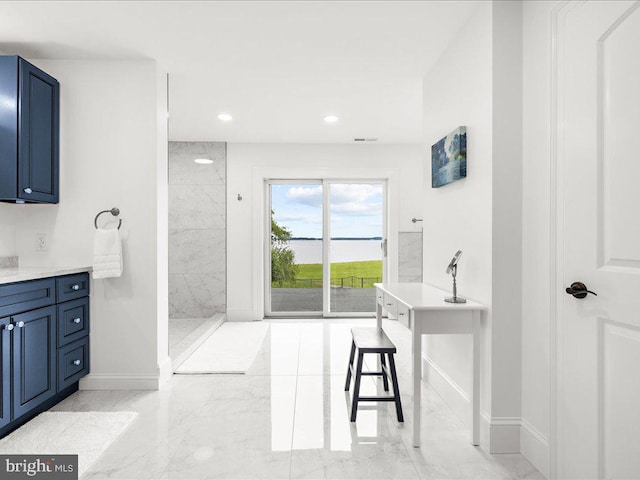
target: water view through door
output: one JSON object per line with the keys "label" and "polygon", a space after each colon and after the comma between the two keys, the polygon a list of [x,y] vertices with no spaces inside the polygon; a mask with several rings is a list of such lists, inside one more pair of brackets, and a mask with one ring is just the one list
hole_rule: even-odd
{"label": "water view through door", "polygon": [[345,183],[333,183],[329,185],[330,222],[330,285],[329,312],[335,313],[354,312],[374,312],[376,304],[374,283],[382,282],[383,270],[383,253],[382,246],[384,226],[383,215],[383,184]]}
{"label": "water view through door", "polygon": [[384,184],[330,181],[303,182],[271,181],[268,185],[271,225],[266,311],[268,315],[323,315],[327,316],[367,314],[375,311],[375,290],[372,285],[383,280]]}

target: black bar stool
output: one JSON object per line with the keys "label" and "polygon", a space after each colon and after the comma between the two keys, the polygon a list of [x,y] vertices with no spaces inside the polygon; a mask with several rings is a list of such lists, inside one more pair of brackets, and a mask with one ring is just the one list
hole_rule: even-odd
{"label": "black bar stool", "polygon": [[[394,358],[397,349],[382,329],[375,327],[351,328],[352,338],[352,344],[346,382],[345,391],[349,390],[352,376],[355,377],[351,414],[351,423],[356,421],[357,410],[359,401],[393,401],[395,404],[398,421],[404,422]],[[360,384],[362,375],[382,376],[384,391],[389,391],[388,377],[390,377],[393,388],[393,396],[360,396]],[[363,358],[366,353],[380,354],[381,372],[362,372]],[[358,352],[358,359],[355,371],[353,365],[357,348]],[[390,362],[388,368],[385,359],[385,354]]]}

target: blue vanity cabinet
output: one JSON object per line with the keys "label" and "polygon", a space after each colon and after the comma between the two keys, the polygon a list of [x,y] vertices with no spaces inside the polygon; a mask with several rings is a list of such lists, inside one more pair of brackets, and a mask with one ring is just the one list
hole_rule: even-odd
{"label": "blue vanity cabinet", "polygon": [[18,56],[0,56],[0,95],[3,99],[4,104],[0,111],[0,201],[16,203],[58,203],[59,199],[59,84],[56,79]]}
{"label": "blue vanity cabinet", "polygon": [[78,390],[78,381],[89,372],[89,277],[87,273],[76,274],[0,285],[0,374],[2,378],[2,387],[0,411],[0,437],[15,429],[39,413],[44,411]]}
{"label": "blue vanity cabinet", "polygon": [[14,324],[12,349],[13,399],[13,418],[18,418],[55,395],[57,386],[56,377],[56,306],[51,306],[12,316],[12,322]]}

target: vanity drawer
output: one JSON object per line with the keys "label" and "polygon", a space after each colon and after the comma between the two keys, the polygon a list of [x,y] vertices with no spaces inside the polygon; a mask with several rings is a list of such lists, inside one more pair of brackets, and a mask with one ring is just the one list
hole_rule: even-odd
{"label": "vanity drawer", "polygon": [[89,298],[85,297],[58,305],[58,317],[57,340],[57,346],[61,347],[79,339],[89,334]]}
{"label": "vanity drawer", "polygon": [[5,285],[0,286],[0,317],[8,316],[46,306],[51,305],[55,303],[55,280],[51,278],[28,281]]}
{"label": "vanity drawer", "polygon": [[387,294],[384,294],[384,300],[383,307],[386,311],[389,318],[397,318],[397,311],[398,303],[396,299]]}
{"label": "vanity drawer", "polygon": [[410,313],[409,309],[406,305],[402,303],[398,303],[397,314],[398,314],[397,318],[399,322],[405,326],[405,327],[410,328]]}
{"label": "vanity drawer", "polygon": [[89,277],[88,273],[82,273],[80,274],[69,275],[56,278],[57,290],[57,301],[60,303],[79,298],[84,297],[89,295]]}
{"label": "vanity drawer", "polygon": [[59,391],[75,383],[89,372],[89,337],[87,336],[62,348],[58,349],[58,391]]}

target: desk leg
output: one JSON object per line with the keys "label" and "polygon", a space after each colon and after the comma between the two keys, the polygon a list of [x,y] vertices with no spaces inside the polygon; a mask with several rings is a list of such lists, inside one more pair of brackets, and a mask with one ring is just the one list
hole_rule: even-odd
{"label": "desk leg", "polygon": [[471,406],[472,410],[471,415],[471,443],[477,446],[480,442],[480,357],[481,351],[480,344],[481,340],[480,329],[480,324],[481,312],[475,309],[472,313],[473,334],[472,359],[472,382],[473,382],[471,398]]}
{"label": "desk leg", "polygon": [[[376,303],[376,325],[378,329],[382,329],[382,306],[380,303]],[[381,356],[377,355],[376,363],[376,367],[377,371],[382,371],[381,360],[380,362],[380,357]]]}
{"label": "desk leg", "polygon": [[421,417],[421,336],[421,332],[417,328],[417,323],[415,320],[415,313],[411,309],[410,314],[413,344],[412,348],[413,368],[412,366],[413,374],[413,447],[420,447]]}

